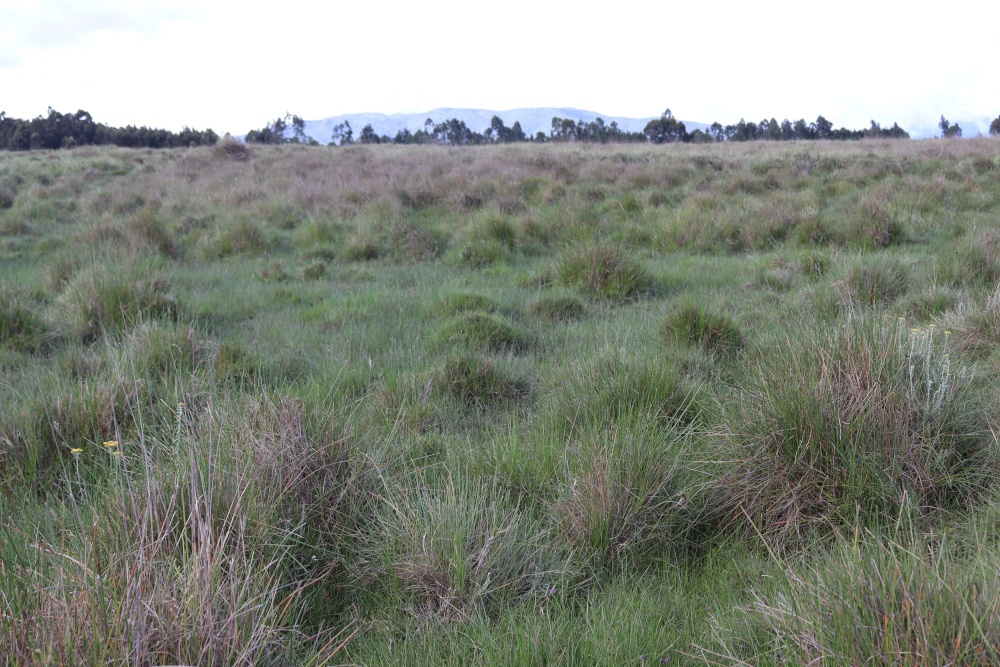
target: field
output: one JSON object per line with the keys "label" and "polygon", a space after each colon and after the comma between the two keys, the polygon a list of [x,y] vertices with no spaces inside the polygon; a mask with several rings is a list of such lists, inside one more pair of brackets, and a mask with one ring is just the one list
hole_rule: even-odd
{"label": "field", "polygon": [[160,151],[97,148],[0,154],[0,652],[15,665],[684,665],[1000,665],[1000,445],[1000,139],[645,146],[326,147],[233,145]]}

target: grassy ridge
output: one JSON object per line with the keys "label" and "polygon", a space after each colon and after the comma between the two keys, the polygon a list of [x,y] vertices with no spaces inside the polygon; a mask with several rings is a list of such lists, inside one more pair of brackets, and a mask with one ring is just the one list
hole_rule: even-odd
{"label": "grassy ridge", "polygon": [[148,151],[107,148],[0,155],[0,412],[0,644],[17,664],[778,664],[890,662],[996,664],[1000,659],[995,412],[1000,336],[1000,143],[979,140],[706,146],[274,147]]}

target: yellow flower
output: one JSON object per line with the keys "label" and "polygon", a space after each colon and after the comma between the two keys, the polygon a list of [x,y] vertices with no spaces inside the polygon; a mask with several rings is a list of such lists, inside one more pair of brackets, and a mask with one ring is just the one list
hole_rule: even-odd
{"label": "yellow flower", "polygon": [[119,441],[111,440],[113,441],[107,441],[102,444],[106,447],[117,447],[119,443],[117,442]]}
{"label": "yellow flower", "polygon": [[71,453],[76,454],[80,453],[84,450],[81,448],[73,448],[72,450],[71,448]]}
{"label": "yellow flower", "polygon": [[114,451],[113,454],[114,455],[118,456],[122,455],[122,452],[120,451]]}

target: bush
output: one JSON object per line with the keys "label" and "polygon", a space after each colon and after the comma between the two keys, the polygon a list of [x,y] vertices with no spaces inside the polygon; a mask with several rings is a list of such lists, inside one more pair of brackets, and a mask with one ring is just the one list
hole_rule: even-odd
{"label": "bush", "polygon": [[780,343],[741,383],[732,401],[725,403],[722,424],[717,434],[722,459],[735,462],[727,483],[734,512],[748,515],[755,529],[776,542],[802,539],[811,533],[855,525],[858,518],[868,523],[899,517],[901,502],[924,508],[957,506],[983,489],[995,474],[994,453],[980,434],[980,414],[969,393],[964,370],[954,365],[934,331],[908,331],[904,324],[890,325],[874,316],[853,316],[831,329],[808,332],[805,340]]}
{"label": "bush", "polygon": [[655,281],[651,274],[638,262],[628,256],[619,247],[603,245],[589,245],[565,251],[559,261],[558,272],[560,282],[565,285],[578,287],[599,298],[611,301],[623,301],[633,299],[645,294],[652,293],[655,289]]}
{"label": "bush", "polygon": [[42,347],[48,327],[38,312],[38,305],[34,303],[25,290],[0,282],[0,345],[19,352],[34,353]]}
{"label": "bush", "polygon": [[582,319],[587,313],[587,306],[580,298],[573,295],[564,294],[562,295],[553,295],[540,298],[531,305],[530,311],[533,316],[555,322],[574,320]]}
{"label": "bush", "polygon": [[662,338],[668,342],[696,345],[706,352],[719,357],[731,356],[744,346],[744,339],[740,328],[725,314],[715,313],[694,304],[687,304],[678,308],[665,317],[660,330]]}
{"label": "bush", "polygon": [[448,358],[435,379],[437,390],[452,397],[467,407],[478,406],[491,407],[514,401],[527,396],[531,390],[528,382],[512,375],[489,360],[465,355],[457,355]]}
{"label": "bush", "polygon": [[438,338],[441,342],[465,344],[491,351],[508,350],[525,350],[529,345],[528,334],[501,317],[477,311],[471,311],[458,316],[446,323],[439,333]]}
{"label": "bush", "polygon": [[833,286],[843,288],[847,304],[859,304],[872,307],[887,305],[907,291],[909,276],[908,267],[894,258],[884,255],[876,255],[868,260],[858,260],[848,266],[843,279]]}
{"label": "bush", "polygon": [[168,317],[177,318],[178,303],[170,292],[170,282],[151,265],[134,259],[115,263],[100,264],[82,269],[71,277],[65,290],[55,301],[54,308],[59,320],[66,324],[71,331],[85,342],[90,342],[106,334],[115,336],[149,318]]}

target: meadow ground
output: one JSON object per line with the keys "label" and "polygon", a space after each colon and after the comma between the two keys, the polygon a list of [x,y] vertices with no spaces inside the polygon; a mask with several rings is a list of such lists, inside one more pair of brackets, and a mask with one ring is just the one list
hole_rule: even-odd
{"label": "meadow ground", "polygon": [[976,139],[690,146],[254,147],[235,145],[167,151],[102,149],[0,154],[0,651],[14,665],[356,665],[1000,664],[1000,449],[996,440],[1000,359],[1000,140]]}

